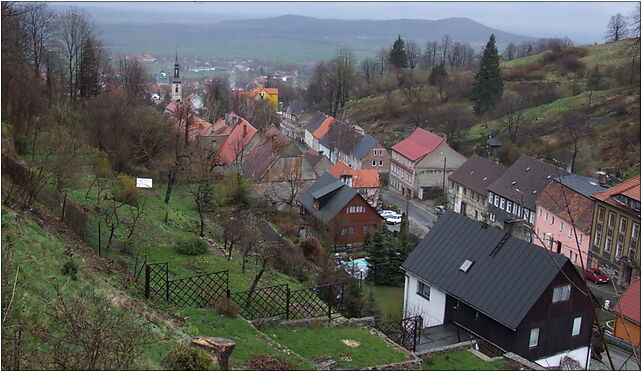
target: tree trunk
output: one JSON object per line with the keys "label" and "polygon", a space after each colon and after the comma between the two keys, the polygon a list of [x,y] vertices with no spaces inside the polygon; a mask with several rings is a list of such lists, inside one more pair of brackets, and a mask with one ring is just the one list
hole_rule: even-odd
{"label": "tree trunk", "polygon": [[168,175],[168,183],[166,191],[166,193],[164,201],[165,204],[169,204],[171,194],[174,184],[176,181],[176,171],[171,169]]}

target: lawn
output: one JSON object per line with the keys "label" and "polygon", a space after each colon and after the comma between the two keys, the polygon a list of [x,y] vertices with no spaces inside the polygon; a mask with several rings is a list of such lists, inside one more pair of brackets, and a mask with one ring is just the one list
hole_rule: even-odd
{"label": "lawn", "polygon": [[[389,347],[384,340],[369,333],[366,329],[358,328],[296,327],[277,327],[273,326],[262,329],[265,333],[281,344],[289,348],[308,359],[314,359],[318,357],[328,355],[337,362],[337,367],[341,369],[356,369],[371,366],[405,361],[407,358],[404,354]],[[356,341],[357,345],[349,346],[341,340],[350,341]]]}
{"label": "lawn", "polygon": [[401,319],[403,316],[403,307],[404,287],[375,286],[372,289],[375,300],[382,312],[382,319]]}
{"label": "lawn", "polygon": [[[424,370],[499,370],[504,370],[506,366],[506,362],[502,360],[487,362],[477,357],[467,350],[438,355],[431,359],[425,358],[421,368]],[[431,363],[426,360],[431,360]]]}

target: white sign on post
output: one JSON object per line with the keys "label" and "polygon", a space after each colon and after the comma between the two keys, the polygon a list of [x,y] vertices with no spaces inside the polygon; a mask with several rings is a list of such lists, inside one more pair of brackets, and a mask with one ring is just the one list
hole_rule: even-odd
{"label": "white sign on post", "polygon": [[150,178],[137,178],[136,181],[136,187],[139,188],[152,188],[152,179]]}

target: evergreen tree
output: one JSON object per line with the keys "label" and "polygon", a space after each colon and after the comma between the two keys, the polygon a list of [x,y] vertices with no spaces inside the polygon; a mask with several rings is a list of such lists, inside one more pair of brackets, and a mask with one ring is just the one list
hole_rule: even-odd
{"label": "evergreen tree", "polygon": [[389,63],[399,68],[407,68],[409,64],[408,63],[408,57],[405,49],[405,45],[399,34],[397,41],[396,39],[394,43],[389,55]]}
{"label": "evergreen tree", "polygon": [[490,39],[487,44],[483,54],[479,70],[474,79],[471,99],[474,105],[474,112],[478,115],[482,114],[493,108],[501,99],[503,92],[503,82],[499,64],[500,58],[495,43],[495,36],[491,35]]}
{"label": "evergreen tree", "polygon": [[100,90],[99,61],[94,41],[90,38],[89,38],[84,41],[82,49],[82,55],[79,68],[78,81],[78,86],[81,96],[86,98],[97,96]]}

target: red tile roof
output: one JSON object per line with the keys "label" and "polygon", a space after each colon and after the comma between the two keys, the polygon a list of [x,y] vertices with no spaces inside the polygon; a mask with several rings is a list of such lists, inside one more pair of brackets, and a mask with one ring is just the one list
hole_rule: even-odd
{"label": "red tile roof", "polygon": [[[537,199],[537,205],[542,206],[556,215],[560,218],[570,223],[571,219],[568,212],[570,209],[570,214],[577,229],[588,235],[591,229],[594,204],[592,200],[585,196],[556,181],[553,181],[547,185],[539,195]],[[564,196],[568,202],[568,211],[564,202]]]}
{"label": "red tile roof", "polygon": [[640,296],[640,279],[638,278],[631,283],[628,288],[620,297],[618,303],[614,307],[614,312],[618,313],[640,325],[640,311],[641,307]]}
{"label": "red tile roof", "polygon": [[319,139],[323,138],[330,128],[336,121],[332,116],[328,116],[315,132],[313,132],[313,136]]}
{"label": "red tile roof", "polygon": [[288,146],[292,141],[275,127],[271,125],[266,132],[263,142],[254,147],[245,160],[243,167],[245,172],[249,179],[258,181],[262,179],[265,174],[279,157],[287,145]]}
{"label": "red tile roof", "polygon": [[220,135],[227,134],[227,137],[219,149],[217,156],[217,160],[220,165],[228,166],[233,164],[236,160],[239,154],[245,149],[248,144],[257,133],[257,129],[244,119],[236,115],[235,116],[239,118],[234,126],[228,125],[232,129],[225,128],[224,133],[220,133]]}
{"label": "red tile roof", "polygon": [[341,161],[339,161],[327,171],[329,173],[339,180],[342,175],[352,175],[352,187],[356,189],[363,188],[379,188],[380,184],[378,171],[374,169],[368,170],[356,170]]}
{"label": "red tile roof", "polygon": [[279,91],[278,88],[265,88],[264,90],[269,94],[274,95],[278,95]]}
{"label": "red tile roof", "polygon": [[624,205],[612,197],[616,195],[621,194],[633,199],[640,201],[640,176],[636,176],[612,187],[606,190],[591,195],[594,198],[604,202],[639,215],[639,212],[629,207]]}
{"label": "red tile roof", "polygon": [[416,128],[414,132],[406,139],[393,146],[392,149],[412,161],[416,161],[417,159],[421,158],[435,150],[445,139],[425,130],[421,128]]}

